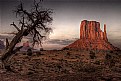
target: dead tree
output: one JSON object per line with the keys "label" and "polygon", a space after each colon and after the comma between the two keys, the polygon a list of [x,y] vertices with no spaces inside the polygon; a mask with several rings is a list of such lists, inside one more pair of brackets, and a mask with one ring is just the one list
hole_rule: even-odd
{"label": "dead tree", "polygon": [[17,32],[11,42],[8,42],[8,40],[6,37],[6,48],[3,54],[1,59],[5,69],[9,70],[10,68],[10,64],[7,62],[9,61],[11,56],[12,56],[18,51],[22,48],[22,46],[15,49],[15,45],[20,42],[21,42],[22,38],[25,36],[31,35],[33,40],[33,45],[37,42],[41,44],[42,39],[44,38],[50,33],[51,29],[52,28],[48,27],[48,24],[51,23],[52,19],[51,14],[52,14],[52,10],[50,9],[46,9],[41,7],[43,6],[40,6],[41,1],[39,2],[37,2],[34,0],[34,3],[32,7],[31,11],[27,11],[26,8],[25,10],[22,3],[21,2],[19,6],[18,4],[16,11],[15,9],[16,17],[21,19],[19,19],[19,25],[17,25],[13,22],[11,25],[17,29]]}

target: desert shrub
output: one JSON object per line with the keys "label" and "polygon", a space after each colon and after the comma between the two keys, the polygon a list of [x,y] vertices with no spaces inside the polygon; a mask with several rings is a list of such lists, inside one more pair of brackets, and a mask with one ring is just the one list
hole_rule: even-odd
{"label": "desert shrub", "polygon": [[113,57],[109,54],[106,54],[105,59],[109,60],[110,59]]}
{"label": "desert shrub", "polygon": [[99,66],[89,65],[91,64],[88,64],[84,65],[80,67],[79,67],[78,71],[81,72],[93,73],[94,72],[98,73],[101,72],[103,67]]}
{"label": "desert shrub", "polygon": [[66,74],[70,72],[66,69],[64,69],[60,72],[65,73],[66,73]]}
{"label": "desert shrub", "polygon": [[110,69],[115,72],[121,73],[121,67],[119,66],[118,67],[114,67]]}
{"label": "desert shrub", "polygon": [[78,71],[81,72],[89,72],[87,73],[95,72],[95,70],[94,66],[87,64],[79,67],[78,66]]}
{"label": "desert shrub", "polygon": [[110,53],[113,53],[113,51],[110,51]]}
{"label": "desert shrub", "polygon": [[57,65],[58,70],[60,71],[61,68],[62,70],[62,66],[61,65]]}
{"label": "desert shrub", "polygon": [[89,55],[90,53],[90,58],[92,59],[96,59],[94,58],[96,57],[94,52],[93,51],[90,51]]}
{"label": "desert shrub", "polygon": [[45,49],[41,48],[40,47],[40,51],[43,51]]}
{"label": "desert shrub", "polygon": [[2,53],[1,49],[0,51],[0,55]]}
{"label": "desert shrub", "polygon": [[95,67],[91,66],[86,66],[83,68],[84,72],[89,72],[87,73],[95,72],[96,68],[95,70]]}
{"label": "desert shrub", "polygon": [[30,71],[30,72],[27,73],[27,75],[32,75],[34,73]]}
{"label": "desert shrub", "polygon": [[108,54],[106,54],[104,63],[106,63],[104,64],[110,67],[108,68],[113,68],[111,67],[115,66],[116,62],[117,62],[117,60],[116,56]]}
{"label": "desert shrub", "polygon": [[79,55],[75,55],[75,59],[76,58],[80,59],[81,56]]}
{"label": "desert shrub", "polygon": [[32,56],[32,50],[30,49],[27,50],[27,55],[30,56]]}
{"label": "desert shrub", "polygon": [[38,56],[43,55],[43,53],[42,55],[40,51],[38,52],[36,52],[37,57]]}
{"label": "desert shrub", "polygon": [[71,55],[70,52],[66,52],[68,53],[65,55],[70,56]]}
{"label": "desert shrub", "polygon": [[94,64],[99,65],[100,65],[101,62],[98,60],[96,60]]}
{"label": "desert shrub", "polygon": [[62,58],[58,60],[61,62],[66,61]]}
{"label": "desert shrub", "polygon": [[69,48],[64,48],[61,50],[69,50]]}
{"label": "desert shrub", "polygon": [[115,62],[116,63],[114,59],[111,59],[110,62],[110,67],[111,67],[115,66]]}
{"label": "desert shrub", "polygon": [[65,57],[69,58],[71,56],[70,52],[67,52],[65,55]]}
{"label": "desert shrub", "polygon": [[23,53],[23,55],[26,55],[26,53]]}

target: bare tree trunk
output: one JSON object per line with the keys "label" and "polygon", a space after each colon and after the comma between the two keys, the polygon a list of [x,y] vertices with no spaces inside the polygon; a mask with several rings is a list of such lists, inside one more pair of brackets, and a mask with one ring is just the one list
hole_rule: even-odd
{"label": "bare tree trunk", "polygon": [[16,52],[22,48],[22,46],[19,47],[15,49],[14,48],[17,43],[19,43],[19,40],[20,42],[22,38],[24,35],[26,31],[27,33],[27,30],[22,30],[17,33],[17,34],[13,39],[10,44],[9,44],[7,40],[6,41],[7,44],[5,44],[10,46],[6,46],[6,48],[1,59],[2,60],[4,69],[10,70],[10,66],[9,61],[10,57],[16,53]]}

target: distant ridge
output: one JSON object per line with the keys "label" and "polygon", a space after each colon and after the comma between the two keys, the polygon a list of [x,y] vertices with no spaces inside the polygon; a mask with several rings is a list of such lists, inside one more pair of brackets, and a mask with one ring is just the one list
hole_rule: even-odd
{"label": "distant ridge", "polygon": [[4,49],[5,47],[4,42],[0,40],[0,49]]}

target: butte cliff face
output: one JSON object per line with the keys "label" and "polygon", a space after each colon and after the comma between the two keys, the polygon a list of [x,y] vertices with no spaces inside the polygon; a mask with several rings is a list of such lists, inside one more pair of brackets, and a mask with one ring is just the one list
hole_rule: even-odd
{"label": "butte cliff face", "polygon": [[80,39],[69,45],[64,48],[75,49],[79,49],[92,50],[96,50],[94,49],[99,50],[120,50],[116,47],[115,47],[109,42],[108,41],[106,30],[106,26],[104,23],[104,30],[103,32],[100,28],[100,23],[95,21],[90,21],[84,20],[81,22],[80,29]]}
{"label": "butte cliff face", "polygon": [[106,25],[104,25],[104,33],[100,28],[100,23],[95,21],[89,21],[83,20],[85,21],[82,21],[80,28],[80,39],[83,39],[96,40],[98,39],[108,41],[107,39],[106,30]]}

